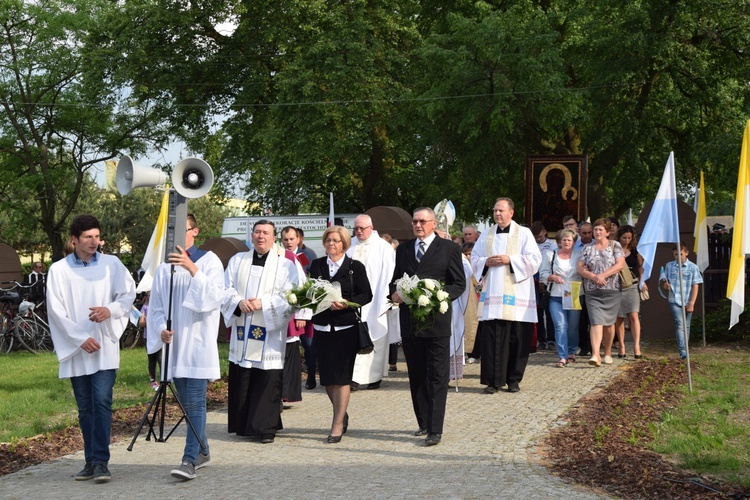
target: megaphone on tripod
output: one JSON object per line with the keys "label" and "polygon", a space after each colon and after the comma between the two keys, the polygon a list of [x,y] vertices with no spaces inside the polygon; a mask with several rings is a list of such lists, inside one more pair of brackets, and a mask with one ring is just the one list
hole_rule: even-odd
{"label": "megaphone on tripod", "polygon": [[[178,193],[186,198],[191,199],[202,197],[209,192],[213,184],[214,178],[213,172],[208,163],[201,159],[193,157],[189,157],[180,161],[173,169],[172,182],[174,188]],[[135,188],[142,187],[154,187],[166,184],[167,176],[163,171],[138,165],[129,156],[124,155],[117,164],[116,177],[116,185],[120,194],[125,195]]]}

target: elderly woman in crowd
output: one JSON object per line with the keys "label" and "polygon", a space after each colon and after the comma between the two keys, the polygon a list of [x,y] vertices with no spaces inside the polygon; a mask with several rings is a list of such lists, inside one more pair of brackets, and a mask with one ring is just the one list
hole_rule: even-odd
{"label": "elderly woman in crowd", "polygon": [[344,255],[351,243],[351,238],[347,230],[340,226],[332,226],[324,231],[322,238],[327,256],[315,260],[310,264],[309,272],[311,277],[326,280],[332,283],[339,283],[344,301],[334,302],[331,308],[314,315],[312,320],[315,333],[313,338],[314,347],[317,357],[320,382],[325,388],[333,409],[333,419],[330,433],[327,439],[327,443],[339,443],[348,426],[348,418],[347,409],[350,397],[350,389],[358,347],[357,322],[356,309],[349,306],[348,302],[364,305],[372,300],[371,287],[363,264]]}
{"label": "elderly woman in crowd", "polygon": [[[634,284],[628,288],[622,289],[620,307],[616,323],[616,332],[619,345],[618,358],[626,358],[626,352],[624,340],[625,332],[624,318],[628,318],[630,325],[630,330],[634,343],[634,354],[636,359],[641,359],[640,339],[641,327],[639,318],[640,304],[640,295],[638,283],[643,272],[643,259],[636,249],[637,238],[633,226],[625,225],[618,229],[616,239],[622,247],[626,265],[632,273]],[[644,290],[647,290],[647,286],[644,282]]]}
{"label": "elderly woman in crowd", "polygon": [[[614,325],[616,321],[620,303],[620,282],[618,273],[625,265],[624,255],[620,243],[615,241],[610,242],[608,238],[611,228],[611,222],[603,217],[595,221],[593,225],[594,242],[584,247],[578,261],[578,272],[584,280],[584,288],[590,323],[590,334],[592,350],[592,356],[588,362],[590,365],[599,367],[603,363],[612,364],[612,345],[614,337]],[[602,359],[600,347],[604,341],[604,358]]]}
{"label": "elderly woman in crowd", "polygon": [[[542,260],[540,271],[540,280],[551,285],[549,309],[555,331],[555,340],[559,360],[556,365],[560,368],[564,367],[570,362],[575,362],[575,356],[578,346],[578,326],[581,311],[565,305],[563,299],[565,288],[570,289],[571,282],[581,282],[581,277],[578,270],[579,251],[573,249],[577,236],[576,232],[570,229],[563,229],[557,233],[556,239],[558,246],[558,250],[546,253]],[[578,291],[579,295],[581,290],[579,285]]]}

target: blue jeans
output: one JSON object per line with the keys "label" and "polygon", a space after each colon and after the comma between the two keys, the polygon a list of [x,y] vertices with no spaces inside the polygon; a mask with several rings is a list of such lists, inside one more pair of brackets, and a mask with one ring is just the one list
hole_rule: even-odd
{"label": "blue jeans", "polygon": [[[680,355],[684,359],[686,356],[686,342],[683,330],[683,326],[682,307],[675,303],[671,302],[669,304],[675,328],[675,334]],[[690,331],[690,326],[692,313],[687,311],[685,316],[686,322],[686,328],[687,338],[689,341]]]}
{"label": "blue jeans", "polygon": [[181,403],[187,415],[205,447],[204,449],[200,449],[199,441],[186,422],[187,430],[186,442],[182,461],[195,464],[198,457],[198,453],[209,454],[209,446],[205,432],[206,422],[206,402],[207,380],[203,379],[181,378],[175,378],[173,382],[178,394]]}
{"label": "blue jeans", "polygon": [[562,304],[562,297],[550,297],[549,308],[555,331],[555,337],[557,352],[560,359],[567,359],[571,355],[575,355],[578,347],[579,337],[578,328],[581,310],[564,310]]}
{"label": "blue jeans", "polygon": [[93,374],[70,378],[78,409],[79,424],[83,435],[85,460],[87,464],[107,464],[110,458],[110,452],[109,447],[110,441],[113,389],[116,377],[116,370],[101,370]]}

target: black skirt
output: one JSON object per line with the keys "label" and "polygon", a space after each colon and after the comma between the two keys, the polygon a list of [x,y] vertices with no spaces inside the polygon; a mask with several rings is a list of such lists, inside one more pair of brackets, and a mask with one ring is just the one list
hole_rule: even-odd
{"label": "black skirt", "polygon": [[356,327],[352,326],[342,330],[336,330],[330,332],[315,330],[313,340],[317,361],[317,366],[321,385],[325,386],[334,385],[351,385],[358,346],[358,339],[356,333]]}

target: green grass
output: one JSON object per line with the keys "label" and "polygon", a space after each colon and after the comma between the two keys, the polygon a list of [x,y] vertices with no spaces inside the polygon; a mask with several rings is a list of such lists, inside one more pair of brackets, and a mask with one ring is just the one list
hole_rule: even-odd
{"label": "green grass", "polygon": [[[58,361],[53,353],[32,354],[20,351],[0,356],[0,442],[8,442],[45,433],[69,426],[77,424],[77,410],[69,379],[58,379]],[[120,408],[148,402],[154,396],[148,382],[146,353],[144,347],[121,351],[121,362],[114,390],[114,408]],[[228,344],[219,344],[220,358],[222,362],[222,375],[228,372]]]}
{"label": "green grass", "polygon": [[697,353],[691,357],[701,367],[693,375],[693,394],[687,394],[677,409],[663,416],[662,422],[655,426],[655,441],[653,447],[656,452],[670,456],[683,467],[699,474],[707,474],[744,487],[750,487],[750,354],[745,351],[732,350],[727,352]]}

